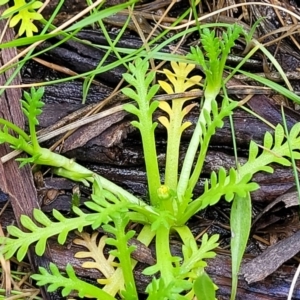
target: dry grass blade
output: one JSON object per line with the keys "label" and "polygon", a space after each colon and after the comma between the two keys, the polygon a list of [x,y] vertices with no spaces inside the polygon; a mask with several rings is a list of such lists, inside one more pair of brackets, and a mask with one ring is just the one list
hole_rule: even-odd
{"label": "dry grass blade", "polygon": [[[198,18],[198,21],[201,22],[206,20],[213,16],[217,15],[223,12],[228,11],[235,8],[244,6],[257,5],[273,7],[274,9],[276,8],[285,12],[296,18],[298,20],[300,20],[300,16],[293,12],[280,6],[267,3],[257,2],[248,2],[246,3],[241,3],[228,6],[212,12],[212,13],[207,14]],[[194,20],[184,24],[173,27],[169,27],[161,25],[161,27],[170,30],[176,30],[183,29],[189,26],[196,24],[196,20]]]}
{"label": "dry grass blade", "polygon": [[[9,295],[11,291],[12,280],[11,279],[10,261],[4,259],[4,257],[1,253],[0,255],[0,263],[2,268],[1,281],[1,286],[5,288],[6,294],[7,295]],[[0,236],[5,236],[3,231],[2,228],[1,223],[0,225]]]}

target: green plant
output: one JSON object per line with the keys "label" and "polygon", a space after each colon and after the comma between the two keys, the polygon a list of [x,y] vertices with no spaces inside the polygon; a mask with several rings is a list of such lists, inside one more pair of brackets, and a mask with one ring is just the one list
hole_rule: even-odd
{"label": "green plant", "polygon": [[[187,58],[201,65],[206,75],[204,86],[204,103],[179,177],[179,151],[181,134],[191,124],[183,121],[184,116],[196,105],[187,103],[188,98],[173,100],[171,105],[166,102],[151,101],[160,86],[168,93],[183,92],[195,85],[200,86],[200,76],[189,77],[189,73],[194,69],[194,65],[183,63],[172,63],[173,73],[169,70],[163,70],[170,82],[159,81],[159,85],[152,85],[155,72],[148,72],[149,66],[147,60],[138,59],[128,65],[129,73],[124,75],[125,80],[133,87],[124,88],[122,92],[136,102],[124,105],[124,109],[138,118],[131,123],[141,132],[149,190],[149,205],[120,187],[101,176],[92,172],[74,161],[41,147],[38,143],[35,130],[43,104],[41,100],[43,88],[23,94],[25,99],[21,101],[23,111],[28,119],[30,135],[8,121],[1,119],[0,143],[9,143],[12,148],[23,150],[31,156],[22,160],[20,164],[33,163],[51,166],[54,173],[93,186],[92,199],[84,204],[92,211],[88,214],[77,207],[73,207],[74,217],[66,218],[54,209],[52,220],[39,210],[34,210],[33,216],[38,226],[28,216],[22,216],[20,222],[27,231],[25,233],[13,225],[6,228],[11,237],[1,237],[0,242],[4,247],[0,250],[8,259],[16,253],[18,260],[22,260],[31,244],[36,243],[35,250],[38,255],[43,255],[48,237],[57,235],[59,244],[64,243],[69,232],[76,229],[81,232],[85,226],[90,226],[94,229],[101,227],[110,237],[100,241],[96,247],[91,238],[86,238],[84,244],[90,251],[80,256],[91,257],[95,260],[95,264],[107,279],[98,281],[103,287],[91,286],[77,278],[71,266],[67,266],[65,277],[54,265],[50,265],[50,272],[40,267],[41,274],[32,275],[39,285],[49,284],[49,290],[53,291],[60,287],[64,296],[68,295],[72,289],[78,291],[80,297],[88,296],[100,299],[114,299],[117,292],[125,299],[138,299],[133,272],[136,262],[131,257],[136,247],[127,242],[136,234],[133,230],[125,231],[129,222],[135,222],[144,226],[136,238],[147,246],[155,238],[156,262],[144,270],[145,275],[154,276],[147,288],[148,299],[192,299],[195,294],[201,299],[201,291],[205,286],[206,299],[214,299],[216,287],[205,272],[206,259],[215,257],[214,249],[218,246],[218,235],[209,236],[204,234],[199,246],[185,223],[199,211],[223,199],[240,204],[249,197],[250,192],[258,189],[258,185],[250,180],[259,171],[272,172],[270,164],[275,162],[284,165],[290,165],[289,157],[299,158],[300,124],[295,125],[289,134],[289,144],[284,139],[284,131],[281,125],[276,126],[274,139],[270,133],[266,133],[262,153],[258,151],[259,147],[252,141],[250,145],[248,162],[236,170],[232,168],[228,172],[222,167],[218,173],[212,172],[210,179],[206,181],[203,195],[193,196],[194,188],[200,176],[210,139],[217,129],[223,126],[223,119],[231,115],[237,104],[224,95],[221,105],[217,104],[216,97],[222,87],[222,76],[226,60],[231,48],[241,32],[240,27],[232,26],[219,40],[213,31],[204,30],[202,36],[203,50],[195,47]],[[166,170],[163,184],[160,179],[155,142],[155,130],[157,123],[153,121],[153,113],[160,108],[168,114],[158,120],[167,128],[168,144],[166,159]],[[183,257],[172,256],[170,249],[170,235],[176,231],[183,244],[182,249]],[[108,259],[102,253],[106,245],[113,246]],[[192,161],[197,161],[192,172]],[[241,212],[240,205],[233,210]]]}
{"label": "green plant", "polygon": [[[34,20],[40,20],[43,18],[41,14],[35,11],[39,8],[44,4],[40,1],[32,1],[28,3],[24,0],[15,0],[13,6],[7,9],[2,13],[2,18],[6,18],[11,17],[11,18],[9,23],[10,27],[15,27],[21,20],[21,24],[19,28],[18,34],[21,35],[25,32],[27,37],[32,37],[33,33],[38,31],[37,27],[33,23]],[[8,0],[0,0],[0,6],[8,2]],[[12,17],[11,16],[14,14],[16,14]]]}

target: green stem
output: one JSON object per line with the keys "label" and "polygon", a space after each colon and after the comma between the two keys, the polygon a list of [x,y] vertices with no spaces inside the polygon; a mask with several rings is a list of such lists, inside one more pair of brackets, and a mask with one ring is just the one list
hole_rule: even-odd
{"label": "green stem", "polygon": [[31,141],[33,148],[35,152],[39,152],[38,151],[40,147],[37,136],[36,132],[36,128],[34,123],[29,119],[28,122],[29,120],[29,129]]}
{"label": "green stem", "polygon": [[165,182],[165,185],[169,187],[171,190],[176,191],[177,187],[178,179],[178,172],[179,154],[179,150],[181,138],[182,114],[182,106],[185,101],[177,100],[173,102],[172,114],[170,116],[170,121],[168,131],[168,138],[166,158]]}
{"label": "green stem", "polygon": [[[40,154],[35,161],[36,164],[45,165],[49,166],[54,167],[53,171],[58,175],[68,178],[72,180],[82,182],[87,184],[87,180],[92,183],[94,180],[94,173],[88,169],[77,163],[73,160],[65,157],[59,154],[53,152],[48,149],[39,147],[39,153],[33,153],[32,146],[28,144],[29,149],[22,149],[32,156],[35,154]],[[141,206],[147,206],[144,202],[133,195],[119,186],[101,176],[97,174],[101,179],[101,183],[104,189],[108,190],[117,195],[122,195],[131,203],[137,204]],[[149,214],[151,213],[149,210]]]}
{"label": "green stem", "polygon": [[194,160],[198,149],[200,144],[200,139],[202,136],[202,132],[201,123],[205,124],[204,111],[205,110],[210,113],[211,111],[211,101],[216,97],[206,97],[205,100],[203,107],[200,114],[199,119],[194,130],[184,161],[179,180],[177,190],[177,192],[180,197],[184,197],[185,194],[187,190],[190,176]]}
{"label": "green stem", "polygon": [[29,135],[28,135],[20,128],[16,125],[9,121],[2,119],[0,119],[0,124],[4,124],[2,125],[6,126],[12,130],[20,136],[22,136],[24,140],[28,142],[29,140],[30,142],[30,138]]}
{"label": "green stem", "polygon": [[[174,229],[179,235],[184,245],[188,248],[194,251],[197,251],[198,249],[197,242],[196,244],[195,238],[192,233],[188,226],[177,226],[179,227],[174,227]],[[195,262],[192,262],[194,261],[188,259],[181,264],[184,265],[184,270],[182,270],[183,273],[187,273],[191,270],[193,269]]]}
{"label": "green stem", "polygon": [[166,286],[172,281],[174,277],[173,274],[172,255],[171,255],[169,242],[170,240],[170,228],[167,228],[163,223],[156,231],[156,251],[157,265],[159,265],[160,275],[161,279],[162,277]]}
{"label": "green stem", "polygon": [[[54,173],[60,176],[68,178],[72,180],[82,182],[82,179],[85,179],[93,184],[94,180],[94,173],[89,170],[86,168],[74,162],[74,169],[79,170],[81,170],[81,173],[77,173],[72,170],[67,170],[62,167],[54,169],[53,170]],[[116,195],[122,195],[129,202],[133,204],[137,204],[141,206],[147,206],[147,204],[119,186],[103,177],[97,174],[95,174],[95,175],[100,177],[100,180],[103,188],[111,192]],[[150,210],[149,213],[151,213]]]}
{"label": "green stem", "polygon": [[211,135],[204,137],[203,142],[201,145],[200,153],[199,153],[196,164],[188,183],[187,190],[187,194],[192,194],[192,192],[199,179],[200,174],[202,170],[208,148]]}
{"label": "green stem", "polygon": [[197,249],[197,244],[193,235],[191,231],[188,226],[184,225],[185,226],[177,226],[172,228],[179,234],[179,235],[183,243],[189,247],[196,247]]}
{"label": "green stem", "polygon": [[[113,296],[117,294],[119,290],[123,289],[124,287],[124,280],[122,270],[121,268],[117,268],[117,269],[113,275],[108,279],[110,279],[108,283],[103,287],[103,291],[104,291]],[[154,231],[152,231],[150,225],[145,225],[140,232],[137,239],[141,242],[146,246],[148,246],[153,239],[155,235]],[[137,262],[138,261],[132,260],[132,270],[136,266]]]}
{"label": "green stem", "polygon": [[148,187],[151,204],[154,206],[158,205],[157,191],[161,184],[160,181],[160,177],[157,159],[156,145],[155,140],[154,132],[155,131],[151,130],[153,124],[152,121],[151,116],[148,121],[148,127],[146,124],[145,128],[148,129],[146,133],[146,130],[141,131],[143,147],[144,157],[146,168],[148,184]]}
{"label": "green stem", "polygon": [[[133,269],[132,265],[133,261],[131,258],[131,254],[127,244],[128,240],[127,242],[126,236],[124,231],[124,227],[121,233],[120,230],[117,234],[116,232],[116,238],[118,241],[118,251],[119,253],[118,258],[122,269],[124,284],[125,282],[125,289],[131,294],[131,298],[129,299],[138,299],[138,296],[135,281],[134,275],[132,269]],[[121,230],[121,228],[118,229]]]}

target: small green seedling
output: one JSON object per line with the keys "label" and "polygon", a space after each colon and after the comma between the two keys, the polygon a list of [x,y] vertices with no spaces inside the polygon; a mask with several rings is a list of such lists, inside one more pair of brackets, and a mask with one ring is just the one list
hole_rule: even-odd
{"label": "small green seedling", "polygon": [[[6,18],[11,17],[9,24],[10,27],[14,27],[20,22],[21,22],[18,33],[20,36],[26,33],[26,37],[32,37],[34,32],[38,32],[38,29],[33,23],[34,20],[40,20],[44,17],[39,13],[35,11],[44,4],[40,1],[32,1],[28,3],[24,0],[14,0],[14,5],[6,10],[2,13],[2,18]],[[0,5],[6,4],[9,0],[0,0]]]}

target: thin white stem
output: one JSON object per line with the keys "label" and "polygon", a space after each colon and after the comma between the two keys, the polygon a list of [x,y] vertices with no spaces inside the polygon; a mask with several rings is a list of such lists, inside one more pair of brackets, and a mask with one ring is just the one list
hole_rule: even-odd
{"label": "thin white stem", "polygon": [[300,273],[300,264],[299,264],[295,274],[292,281],[289,291],[288,297],[287,300],[292,300],[292,297],[295,287],[296,284]]}
{"label": "thin white stem", "polygon": [[[243,3],[236,4],[229,6],[227,6],[221,9],[215,11],[211,13],[205,15],[198,18],[199,23],[200,22],[213,16],[218,15],[223,12],[232,9],[243,6],[256,5],[266,6],[274,8],[281,10],[294,17],[298,20],[300,21],[300,16],[293,12],[281,6],[276,5],[268,3],[256,2],[246,2],[248,3],[243,2]],[[160,25],[162,28],[170,30],[176,30],[185,28],[192,25],[196,24],[196,20],[194,20],[184,24],[173,27],[169,27]]]}

